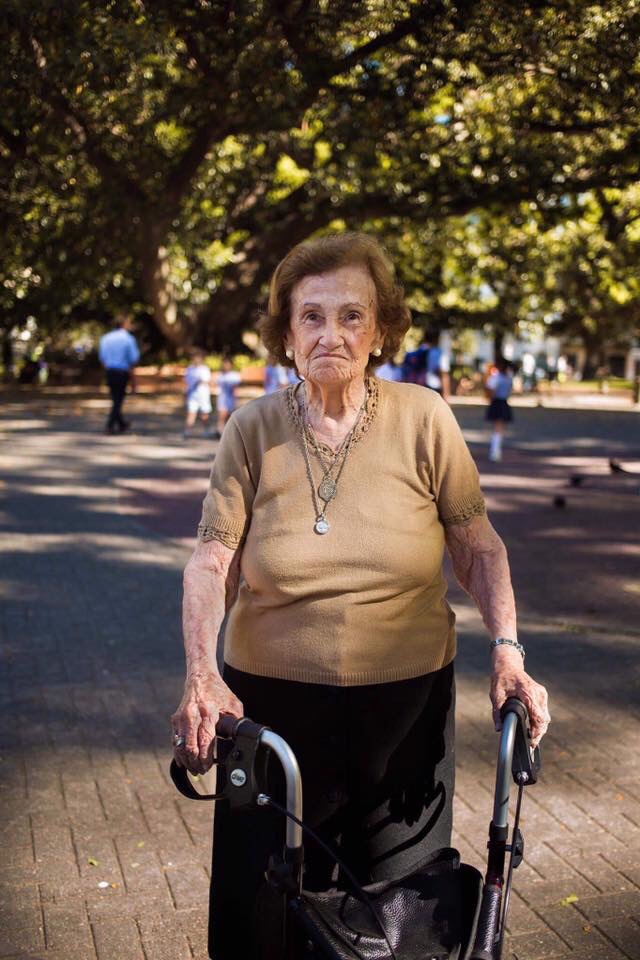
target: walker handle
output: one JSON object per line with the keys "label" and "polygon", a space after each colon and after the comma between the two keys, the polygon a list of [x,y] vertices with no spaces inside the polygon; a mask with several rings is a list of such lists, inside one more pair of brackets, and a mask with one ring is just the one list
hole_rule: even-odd
{"label": "walker handle", "polygon": [[233,739],[237,734],[239,725],[244,718],[238,718],[228,714],[222,714],[219,718],[216,724],[215,732],[217,737],[224,739]]}
{"label": "walker handle", "polygon": [[528,785],[536,783],[541,764],[540,751],[538,746],[532,751],[530,744],[530,723],[528,711],[524,703],[519,698],[511,697],[506,700],[501,709],[500,714],[503,721],[508,714],[515,714],[518,720],[513,748],[511,763],[511,770],[515,784]]}
{"label": "walker handle", "polygon": [[[239,718],[226,714],[220,717],[216,725],[216,737],[234,742],[225,763],[227,771],[227,784],[223,795],[230,801],[231,809],[244,809],[252,805],[267,783],[267,759],[269,749],[275,754],[282,767],[285,778],[286,792],[286,807],[298,820],[302,820],[302,783],[297,760],[291,748],[283,739],[268,728],[245,717]],[[286,848],[292,852],[302,850],[302,828],[293,820],[287,817],[286,834]],[[176,784],[180,790],[187,771],[179,775]],[[267,748],[261,750],[258,757],[258,747]],[[260,769],[255,771],[259,761]]]}
{"label": "walker handle", "polygon": [[263,736],[269,732],[267,727],[255,723],[247,717],[238,718],[231,715],[222,715],[216,725],[216,737],[227,741],[223,759],[217,758],[213,760],[213,765],[224,766],[226,774],[223,789],[217,794],[201,794],[195,789],[193,781],[184,767],[178,766],[174,759],[171,764],[170,774],[176,788],[189,799],[202,800],[228,800],[232,810],[241,810],[251,808],[255,803],[257,797],[266,787],[268,750],[261,749]]}

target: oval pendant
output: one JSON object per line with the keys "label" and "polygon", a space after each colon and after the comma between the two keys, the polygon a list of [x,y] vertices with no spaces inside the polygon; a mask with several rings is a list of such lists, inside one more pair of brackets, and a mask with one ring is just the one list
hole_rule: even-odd
{"label": "oval pendant", "polygon": [[326,534],[330,528],[328,521],[324,517],[319,517],[316,521],[314,525],[314,530],[317,534],[322,535]]}
{"label": "oval pendant", "polygon": [[336,483],[329,477],[325,477],[320,484],[318,488],[318,492],[320,497],[323,501],[328,502],[334,498],[337,490]]}

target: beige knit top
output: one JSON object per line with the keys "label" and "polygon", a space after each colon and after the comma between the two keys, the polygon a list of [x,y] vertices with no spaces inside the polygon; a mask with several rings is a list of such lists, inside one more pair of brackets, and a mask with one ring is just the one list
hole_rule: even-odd
{"label": "beige knit top", "polygon": [[[369,379],[367,405],[339,482],[336,498],[327,506],[328,534],[314,533],[315,512],[303,454],[298,396],[300,385],[254,400],[237,410],[226,425],[215,461],[198,533],[202,540],[218,539],[233,549],[241,545],[241,584],[225,634],[225,661],[234,668],[260,676],[334,685],[358,685],[394,681],[422,675],[445,666],[455,655],[454,615],[445,598],[447,586],[443,574],[444,526],[465,521],[485,511],[477,471],[452,411],[438,394],[421,386]],[[316,486],[322,478],[320,459],[309,450]]]}

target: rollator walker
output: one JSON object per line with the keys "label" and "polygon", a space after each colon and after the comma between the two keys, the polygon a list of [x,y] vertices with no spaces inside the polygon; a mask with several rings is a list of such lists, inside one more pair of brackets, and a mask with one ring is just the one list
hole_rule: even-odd
{"label": "rollator walker", "polygon": [[[540,766],[539,749],[531,750],[528,712],[522,702],[512,697],[504,704],[498,752],[493,813],[489,828],[487,868],[484,879],[475,867],[460,862],[460,855],[452,848],[441,849],[399,878],[361,886],[338,856],[303,822],[303,788],[297,760],[288,743],[273,731],[246,718],[221,717],[216,728],[217,737],[231,741],[226,759],[218,762],[226,773],[223,789],[214,795],[198,792],[199,781],[173,761],[170,774],[178,790],[190,799],[228,801],[232,811],[253,810],[258,817],[262,808],[272,807],[286,817],[286,837],[281,859],[273,856],[266,870],[266,883],[257,905],[248,907],[248,922],[253,913],[256,926],[257,960],[501,960],[513,871],[524,858],[524,839],[518,825],[524,788],[536,783]],[[321,893],[304,890],[304,834],[329,852],[341,869],[342,889]],[[271,751],[283,767],[286,789],[285,806],[265,792],[267,760]],[[509,835],[509,804],[512,779],[518,789],[510,839]]]}

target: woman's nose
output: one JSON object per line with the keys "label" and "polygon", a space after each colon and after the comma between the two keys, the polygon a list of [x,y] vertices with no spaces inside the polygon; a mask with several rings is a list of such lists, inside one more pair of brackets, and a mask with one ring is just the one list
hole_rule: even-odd
{"label": "woman's nose", "polygon": [[343,342],[343,337],[339,322],[337,319],[327,318],[322,331],[321,340],[326,346],[337,346]]}

